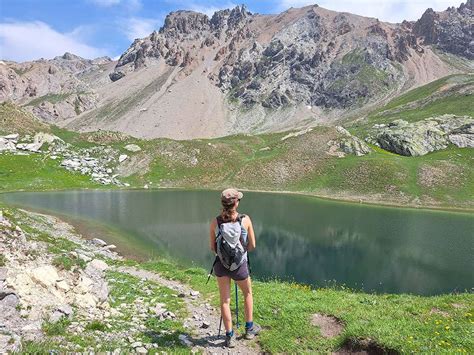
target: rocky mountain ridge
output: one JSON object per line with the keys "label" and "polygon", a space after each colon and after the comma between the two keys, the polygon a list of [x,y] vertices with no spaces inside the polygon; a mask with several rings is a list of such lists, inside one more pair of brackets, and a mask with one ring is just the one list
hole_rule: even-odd
{"label": "rocky mountain ridge", "polygon": [[37,116],[47,122],[56,122],[70,117],[74,117],[83,112],[94,108],[97,102],[97,96],[93,90],[98,86],[105,85],[108,81],[106,75],[100,75],[109,70],[113,61],[107,57],[98,58],[91,60],[82,58],[67,52],[50,60],[42,59],[36,61],[20,63],[1,61],[0,66],[0,101],[11,101],[24,106]]}
{"label": "rocky mountain ridge", "polygon": [[[278,131],[334,122],[357,116],[410,88],[459,71],[472,72],[473,0],[469,0],[463,5],[438,12],[428,9],[418,21],[395,24],[382,22],[377,19],[327,10],[316,5],[286,11],[278,15],[253,14],[244,6],[218,11],[212,16],[190,11],[179,11],[168,14],[161,29],[144,38],[135,40],[116,63],[107,58],[89,61],[68,54],[37,65],[41,68],[29,72],[25,63],[0,65],[0,100],[11,100],[27,106],[36,115],[74,130],[91,131],[102,129],[121,131],[142,138],[165,137],[181,139],[222,136],[227,134]],[[452,55],[463,64],[462,68],[450,62],[444,54]]]}

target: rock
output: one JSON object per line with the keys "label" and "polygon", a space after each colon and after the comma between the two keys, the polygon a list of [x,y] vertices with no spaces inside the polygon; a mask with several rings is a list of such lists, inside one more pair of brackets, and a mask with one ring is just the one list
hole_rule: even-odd
{"label": "rock", "polygon": [[[16,307],[19,302],[19,300],[18,296],[14,293],[10,293],[3,296],[4,297],[0,296],[0,306],[2,307],[11,308]],[[0,293],[1,295],[1,290]]]}
{"label": "rock", "polygon": [[65,305],[60,305],[56,310],[61,313],[62,313],[67,316],[69,316],[73,314],[73,310],[71,306],[67,304],[63,304]]}
{"label": "rock", "polygon": [[188,338],[185,334],[180,334],[179,337],[178,337],[182,344],[188,347],[191,347],[193,344]]}
{"label": "rock", "polygon": [[121,163],[125,161],[126,159],[127,161],[128,155],[124,154],[123,154],[121,155],[120,155],[118,159],[119,163]]}
{"label": "rock", "polygon": [[39,132],[35,134],[34,138],[34,142],[38,144],[41,144],[46,143],[51,144],[55,142],[59,142],[64,143],[64,141],[60,138],[54,135],[47,133],[43,132]]}
{"label": "rock", "polygon": [[13,134],[10,134],[2,137],[0,137],[6,140],[12,141],[14,142],[18,141],[19,138],[19,134],[17,133]]}
{"label": "rock", "polygon": [[62,319],[63,318],[67,316],[61,312],[57,311],[55,311],[50,315],[49,320],[52,323],[56,323]]}
{"label": "rock", "polygon": [[0,152],[5,151],[15,151],[16,149],[16,148],[15,144],[11,141],[5,139],[1,137],[0,138]]}
{"label": "rock", "polygon": [[369,146],[364,142],[358,138],[353,136],[349,134],[350,137],[346,138],[343,138],[339,143],[340,149],[345,153],[349,154],[353,154],[357,156],[362,156],[367,154],[371,152],[371,150]]}
{"label": "rock", "polygon": [[93,295],[89,293],[84,293],[86,294],[77,294],[75,299],[75,303],[80,307],[85,309],[92,308],[96,307],[97,302],[97,298]]}
{"label": "rock", "polygon": [[139,354],[147,354],[148,352],[149,351],[145,348],[143,347],[139,347],[134,350]]}
{"label": "rock", "polygon": [[107,244],[104,240],[97,238],[95,238],[90,241],[95,245],[100,246],[98,247],[103,247],[107,245]]}
{"label": "rock", "polygon": [[68,283],[64,280],[63,280],[56,283],[56,288],[65,292],[68,292],[70,289],[70,287]]}
{"label": "rock", "polygon": [[127,151],[133,152],[137,152],[141,151],[141,149],[138,145],[134,144],[129,144],[124,147]]}
{"label": "rock", "polygon": [[32,279],[36,282],[48,288],[55,285],[57,280],[59,279],[59,275],[54,267],[50,265],[45,265],[47,266],[42,266],[32,270],[31,275]]}
{"label": "rock", "polygon": [[197,291],[191,290],[190,292],[190,296],[194,297],[199,296],[200,292],[199,294],[199,291]]}
{"label": "rock", "polygon": [[132,343],[131,346],[132,348],[136,348],[141,347],[143,346],[142,342],[137,341],[137,342]]}
{"label": "rock", "polygon": [[337,126],[335,127],[338,132],[348,137],[349,137],[353,136],[343,127],[341,126]]}
{"label": "rock", "polygon": [[312,131],[313,130],[312,128],[308,128],[299,131],[290,133],[281,138],[281,141],[284,141],[290,138],[292,138],[297,137]]}
{"label": "rock", "polygon": [[104,261],[97,259],[95,259],[88,263],[87,267],[91,267],[101,271],[104,271],[108,269],[108,265]]}
{"label": "rock", "polygon": [[117,248],[117,246],[112,244],[110,245],[108,245],[102,248],[105,250],[113,250]]}
{"label": "rock", "polygon": [[5,281],[7,278],[8,273],[8,269],[5,267],[0,267],[0,282]]}
{"label": "rock", "polygon": [[401,155],[410,156],[421,156],[433,151],[444,149],[451,143],[461,147],[474,147],[474,130],[473,132],[474,119],[468,116],[443,115],[438,117],[428,118],[417,122],[409,123],[403,120],[397,120],[392,122],[386,127],[376,129],[375,138],[378,143],[382,148]]}
{"label": "rock", "polygon": [[29,151],[34,152],[39,152],[43,144],[42,142],[37,142],[33,143],[20,143],[16,145],[16,147],[17,149]]}
{"label": "rock", "polygon": [[201,327],[201,328],[206,329],[210,327],[210,322],[206,321],[203,321]]}

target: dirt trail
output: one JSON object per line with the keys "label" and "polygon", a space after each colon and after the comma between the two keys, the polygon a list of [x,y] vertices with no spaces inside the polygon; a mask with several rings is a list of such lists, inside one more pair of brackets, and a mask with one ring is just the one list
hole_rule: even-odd
{"label": "dirt trail", "polygon": [[[190,329],[191,336],[186,339],[190,341],[191,350],[210,354],[236,354],[257,354],[262,352],[255,340],[249,341],[245,340],[241,337],[237,337],[236,346],[232,349],[223,347],[225,330],[222,326],[221,337],[218,337],[218,330],[220,318],[220,313],[203,299],[202,295],[196,292],[188,286],[176,281],[165,279],[156,273],[132,267],[120,267],[116,270],[142,279],[156,282],[164,286],[176,290],[178,293],[186,295],[183,299],[186,305],[189,316],[184,321],[184,326]],[[203,329],[203,323],[209,324],[209,327]]]}

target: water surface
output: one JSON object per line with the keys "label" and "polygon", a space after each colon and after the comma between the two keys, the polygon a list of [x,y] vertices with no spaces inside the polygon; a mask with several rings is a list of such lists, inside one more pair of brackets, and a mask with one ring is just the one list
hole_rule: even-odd
{"label": "water surface", "polygon": [[[368,291],[397,293],[434,294],[473,289],[474,283],[473,271],[474,261],[474,215],[458,213],[369,206],[329,201],[306,196],[263,193],[245,193],[239,211],[251,215],[257,237],[257,248],[251,255],[253,275],[258,278],[276,278],[320,286],[332,281]],[[219,213],[219,191],[78,191],[5,194],[2,199],[17,205],[50,212],[104,227],[115,232],[106,234],[104,238],[142,259],[162,254],[169,255],[187,264],[195,264],[208,268],[213,259],[208,249],[209,221]]]}

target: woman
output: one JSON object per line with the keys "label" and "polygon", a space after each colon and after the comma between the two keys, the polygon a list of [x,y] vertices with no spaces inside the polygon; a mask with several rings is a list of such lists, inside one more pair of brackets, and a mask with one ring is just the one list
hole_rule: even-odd
{"label": "woman", "polygon": [[242,291],[244,296],[245,314],[245,339],[251,339],[260,332],[260,327],[253,322],[253,301],[247,254],[247,251],[255,250],[256,244],[255,235],[250,217],[244,215],[240,215],[237,211],[239,203],[244,194],[234,189],[225,189],[221,195],[222,211],[220,215],[210,223],[210,248],[217,256],[216,231],[224,224],[232,226],[240,223],[240,240],[244,246],[244,250],[242,264],[232,271],[224,266],[219,257],[216,256],[216,261],[213,269],[216,276],[220,294],[221,313],[226,333],[225,345],[230,348],[235,346],[235,336],[232,326],[232,322],[230,306],[230,293],[231,279],[234,280]]}

